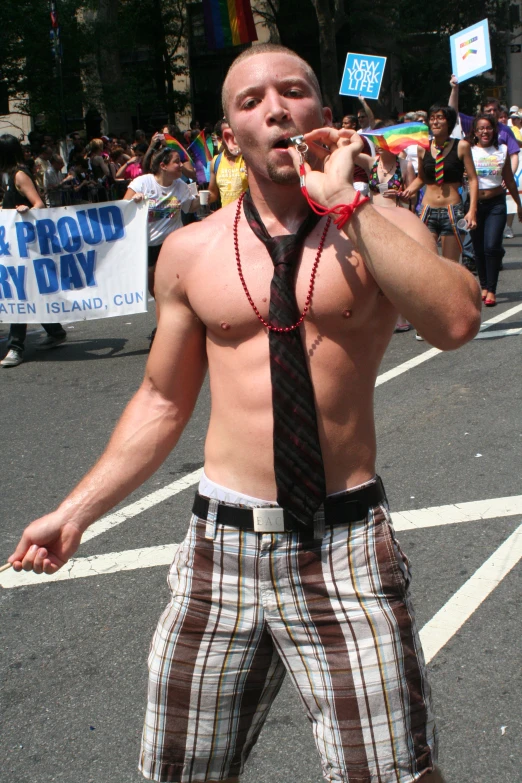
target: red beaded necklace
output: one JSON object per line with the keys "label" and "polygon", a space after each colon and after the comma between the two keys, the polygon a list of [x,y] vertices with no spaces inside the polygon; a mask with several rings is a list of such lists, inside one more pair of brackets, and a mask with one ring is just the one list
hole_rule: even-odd
{"label": "red beaded necklace", "polygon": [[327,233],[332,219],[328,216],[319,244],[311,275],[309,288],[304,307],[300,317],[296,323],[289,327],[277,327],[267,322],[260,313],[251,296],[244,277],[241,264],[238,240],[238,225],[241,217],[242,203],[244,197],[244,193],[239,197],[234,223],[234,243],[237,266],[240,280],[247,298],[258,319],[268,330],[280,333],[289,332],[298,328],[304,320],[309,310],[313,294],[317,269],[322,253]]}

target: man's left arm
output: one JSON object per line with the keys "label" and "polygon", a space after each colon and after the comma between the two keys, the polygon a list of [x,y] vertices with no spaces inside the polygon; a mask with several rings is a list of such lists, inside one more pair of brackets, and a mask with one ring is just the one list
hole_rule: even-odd
{"label": "man's left arm", "polygon": [[[443,350],[456,349],[470,340],[477,334],[480,324],[481,305],[479,288],[473,276],[463,267],[439,255],[434,251],[429,231],[415,215],[404,210],[394,210],[393,223],[378,209],[366,203],[355,211],[343,230],[354,245],[381,290],[394,306],[420,333],[430,344]],[[352,182],[354,160],[362,145],[347,138],[349,131],[340,132],[333,129],[321,129],[305,135],[305,140],[320,154],[320,144],[325,154],[324,172],[314,171],[307,167],[306,184],[310,197],[327,208],[340,204],[351,204],[356,194]],[[330,147],[327,154],[323,145]]]}

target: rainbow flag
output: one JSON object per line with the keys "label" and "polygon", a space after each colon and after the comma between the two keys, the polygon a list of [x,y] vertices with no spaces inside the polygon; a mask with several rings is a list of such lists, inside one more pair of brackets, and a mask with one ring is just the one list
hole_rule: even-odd
{"label": "rainbow flag", "polygon": [[212,160],[212,156],[207,144],[207,142],[204,129],[202,130],[193,142],[189,145],[188,150],[189,154],[192,153],[192,157],[200,161],[204,166]]}
{"label": "rainbow flag", "polygon": [[203,0],[204,21],[206,38],[209,49],[217,49],[229,46],[236,46],[254,41],[258,38],[251,8],[250,0]]}
{"label": "rainbow flag", "polygon": [[180,161],[183,163],[188,162],[192,163],[192,158],[184,147],[173,137],[168,134],[165,134],[165,138],[166,146],[174,150],[179,153]]}
{"label": "rainbow flag", "polygon": [[377,146],[387,149],[393,154],[397,155],[411,145],[417,145],[429,150],[429,135],[428,126],[423,123],[417,122],[405,123],[367,131],[361,131],[361,134],[369,139]]}

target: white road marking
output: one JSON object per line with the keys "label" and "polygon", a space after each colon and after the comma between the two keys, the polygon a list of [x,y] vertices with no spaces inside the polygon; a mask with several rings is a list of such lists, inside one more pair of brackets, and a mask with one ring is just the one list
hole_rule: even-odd
{"label": "white road marking", "polygon": [[[60,581],[144,568],[167,565],[172,561],[177,544],[168,544],[87,557],[71,559],[66,566],[51,576],[20,572],[7,571],[0,576],[0,586],[7,588],[45,584],[49,582]],[[437,526],[512,516],[522,514],[522,495],[491,499],[398,512],[392,515],[396,531],[413,530]]]}
{"label": "white road marking", "polygon": [[431,661],[436,655],[458,631],[484,601],[514,567],[522,557],[522,526],[521,524],[449,600],[420,631],[420,636],[427,663]]}
{"label": "white road marking", "polygon": [[[430,349],[419,355],[378,376],[376,380],[376,387],[402,374],[443,352],[435,347]],[[493,337],[506,336],[498,332],[490,335],[481,334],[484,330],[495,324],[502,322],[506,319],[522,311],[522,303],[508,310],[501,313],[482,323],[480,329],[479,333],[475,339],[487,337]],[[514,330],[506,330],[506,333],[512,334],[519,333],[518,329]]]}
{"label": "white road marking", "polygon": [[41,585],[54,582],[87,577],[101,576],[112,573],[151,567],[168,565],[171,563],[178,545],[170,544],[125,551],[72,559],[61,569],[52,576],[38,575],[33,572],[21,572],[17,574],[11,570],[5,573],[6,579],[0,582],[3,587],[8,588],[33,585]]}
{"label": "white road marking", "polygon": [[502,330],[498,330],[491,332],[479,332],[474,339],[498,338],[508,336],[518,335],[522,334],[522,327],[520,328],[513,328]]}
{"label": "white road marking", "polygon": [[125,521],[145,511],[149,508],[167,499],[192,486],[198,482],[202,473],[202,468],[199,469],[177,480],[125,507],[102,518],[92,525],[83,535],[82,542],[83,543],[111,529]]}
{"label": "white road marking", "polygon": [[456,523],[484,520],[518,515],[522,515],[522,495],[467,502],[451,505],[446,505],[421,509],[416,509],[392,513],[393,523],[396,531],[411,530]]}
{"label": "white road marking", "polygon": [[386,382],[400,375],[421,364],[439,354],[443,352],[440,349],[432,348],[423,353],[378,376],[375,385],[377,387]]}

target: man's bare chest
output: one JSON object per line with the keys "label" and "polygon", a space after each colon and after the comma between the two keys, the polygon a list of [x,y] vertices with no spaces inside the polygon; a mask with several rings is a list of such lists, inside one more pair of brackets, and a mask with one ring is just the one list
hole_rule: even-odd
{"label": "man's bare chest", "polygon": [[[198,263],[188,281],[187,292],[191,307],[210,332],[235,342],[252,336],[263,328],[248,297],[250,297],[262,318],[270,322],[271,283],[274,273],[273,263],[266,249],[258,242],[241,241],[240,234],[239,255],[243,281],[241,279],[233,243],[221,242],[217,252]],[[312,290],[312,273],[317,256],[318,238],[313,233],[307,240],[297,267],[293,285],[297,304],[296,321],[303,310],[311,291],[312,295],[307,321],[317,332],[336,339],[374,319],[377,310],[387,304],[359,255],[352,250],[347,240],[337,235],[336,229],[330,228],[333,236],[327,238],[317,268]]]}

